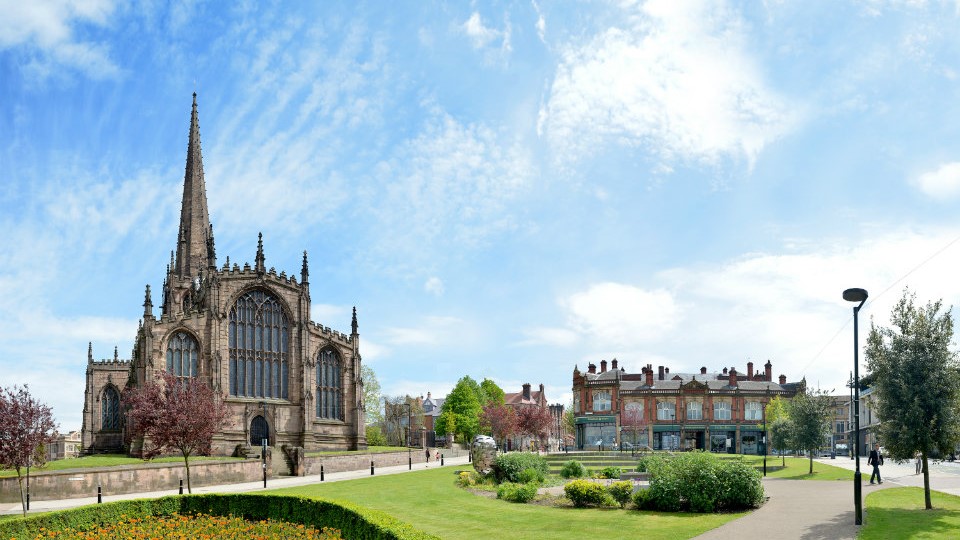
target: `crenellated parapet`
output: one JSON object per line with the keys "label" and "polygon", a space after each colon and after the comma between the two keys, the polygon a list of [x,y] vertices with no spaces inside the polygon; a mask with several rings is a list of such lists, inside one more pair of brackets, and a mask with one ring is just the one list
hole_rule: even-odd
{"label": "crenellated parapet", "polygon": [[311,321],[310,323],[314,329],[318,331],[323,335],[334,341],[336,341],[348,345],[352,344],[352,336],[346,334],[315,322]]}

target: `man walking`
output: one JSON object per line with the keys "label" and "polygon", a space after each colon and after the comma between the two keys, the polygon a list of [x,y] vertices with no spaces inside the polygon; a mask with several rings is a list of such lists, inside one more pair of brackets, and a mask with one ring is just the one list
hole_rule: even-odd
{"label": "man walking", "polygon": [[875,444],[874,449],[869,453],[868,464],[873,466],[873,471],[870,480],[870,485],[874,484],[874,477],[876,477],[878,483],[882,484],[879,468],[883,463],[883,457],[879,449],[879,444]]}

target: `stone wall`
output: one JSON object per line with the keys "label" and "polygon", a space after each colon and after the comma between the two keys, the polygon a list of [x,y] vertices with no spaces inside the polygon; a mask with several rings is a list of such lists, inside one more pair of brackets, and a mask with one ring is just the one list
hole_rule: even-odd
{"label": "stone wall", "polygon": [[[319,456],[308,456],[304,458],[305,475],[319,475],[322,464],[325,473],[332,473],[357,470],[369,470],[371,461],[374,463],[375,468],[408,465],[408,454],[405,450],[401,452],[362,454]],[[410,448],[409,457],[414,465],[424,463],[426,459],[424,448]],[[441,453],[446,459],[456,455],[465,455],[465,451],[459,450],[441,449]],[[431,448],[430,463],[434,461],[437,448]]]}
{"label": "stone wall", "polygon": [[[183,463],[149,463],[112,467],[90,468],[43,472],[31,471],[30,480],[31,500],[80,498],[97,496],[97,486],[101,485],[103,498],[107,498],[111,495],[139,492],[168,491],[172,494],[177,494],[180,479],[184,479],[184,489],[186,493],[186,475]],[[191,463],[191,486],[196,487],[210,485],[261,481],[263,475],[261,461],[257,459],[222,461],[199,461]],[[20,503],[20,494],[17,476],[0,478],[0,503]],[[268,472],[271,477],[273,472],[268,467]]]}

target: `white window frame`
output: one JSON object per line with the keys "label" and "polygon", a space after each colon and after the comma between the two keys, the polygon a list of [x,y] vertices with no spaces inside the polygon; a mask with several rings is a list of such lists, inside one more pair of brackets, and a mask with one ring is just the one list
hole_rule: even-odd
{"label": "white window frame", "polygon": [[702,403],[698,401],[690,401],[686,403],[686,408],[687,420],[703,420],[703,410]]}
{"label": "white window frame", "polygon": [[676,420],[676,404],[668,401],[659,401],[657,404],[657,420]]}
{"label": "white window frame", "polygon": [[[595,412],[612,411],[612,395],[610,391],[606,390],[596,390],[593,394],[593,411]],[[605,407],[601,406],[605,404]]]}
{"label": "white window frame", "polygon": [[763,417],[763,410],[761,402],[754,401],[746,402],[745,409],[745,415],[744,419],[747,421],[762,421]]}
{"label": "white window frame", "polygon": [[728,420],[728,421],[732,419],[732,408],[730,402],[719,401],[714,403],[714,420]]}

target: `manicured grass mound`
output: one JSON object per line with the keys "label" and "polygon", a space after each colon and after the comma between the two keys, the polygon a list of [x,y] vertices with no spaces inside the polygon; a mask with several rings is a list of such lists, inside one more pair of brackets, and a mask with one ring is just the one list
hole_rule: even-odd
{"label": "manicured grass mound", "polygon": [[185,516],[177,514],[167,516],[144,518],[133,518],[89,531],[78,531],[71,529],[59,531],[47,531],[43,538],[56,538],[86,540],[114,540],[118,538],[147,538],[151,539],[216,538],[220,540],[245,540],[251,538],[282,538],[286,540],[343,540],[338,530],[330,528],[317,529],[312,527],[271,520],[253,522],[234,517],[213,516],[207,515]]}
{"label": "manicured grass mound", "polygon": [[921,538],[930,540],[955,539],[960,529],[960,497],[931,490],[932,510],[925,510],[923,489],[916,487],[903,487],[877,490],[869,494],[865,500],[865,512],[864,523],[857,538],[864,540],[876,540],[894,538]]}
{"label": "manicured grass mound", "polygon": [[217,516],[236,516],[250,521],[277,520],[316,528],[331,527],[341,530],[344,537],[397,540],[431,540],[436,538],[382,512],[360,507],[351,503],[286,496],[253,494],[205,494],[122,501],[36,515],[0,522],[0,538],[36,538],[42,531],[73,530],[90,531],[134,518],[142,519],[158,516],[205,514]]}

